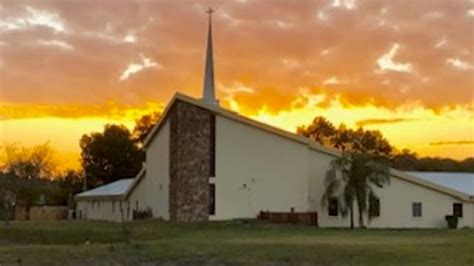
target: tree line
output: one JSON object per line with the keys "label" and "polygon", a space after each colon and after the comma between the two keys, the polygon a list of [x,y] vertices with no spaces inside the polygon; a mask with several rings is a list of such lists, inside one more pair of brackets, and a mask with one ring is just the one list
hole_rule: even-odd
{"label": "tree line", "polygon": [[434,157],[422,157],[408,149],[398,150],[377,130],[367,130],[360,127],[354,130],[341,123],[338,128],[324,117],[316,117],[311,124],[304,126],[300,126],[297,130],[298,134],[308,137],[316,141],[325,146],[335,148],[342,151],[349,152],[368,153],[371,157],[384,160],[393,168],[404,171],[435,171],[458,172],[474,172],[474,157],[467,158],[463,160],[455,160],[450,158]]}

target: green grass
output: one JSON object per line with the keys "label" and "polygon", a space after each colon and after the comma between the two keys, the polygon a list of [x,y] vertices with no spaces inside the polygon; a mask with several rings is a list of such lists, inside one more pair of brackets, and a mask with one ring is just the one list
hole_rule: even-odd
{"label": "green grass", "polygon": [[0,265],[9,264],[36,265],[77,265],[140,264],[144,262],[193,265],[209,264],[226,265],[296,264],[321,265],[474,265],[474,230],[467,229],[453,230],[356,230],[318,229],[313,227],[289,225],[222,223],[190,224],[174,224],[152,221],[127,223],[123,225],[114,223],[81,221],[64,221],[62,222],[16,222],[6,226],[0,223]]}

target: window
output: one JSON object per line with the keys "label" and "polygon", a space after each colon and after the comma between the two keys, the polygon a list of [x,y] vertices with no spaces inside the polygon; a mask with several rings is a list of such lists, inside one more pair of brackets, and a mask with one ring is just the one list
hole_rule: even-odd
{"label": "window", "polygon": [[209,184],[209,214],[211,215],[215,215],[215,184]]}
{"label": "window", "polygon": [[459,217],[463,217],[463,207],[462,203],[453,203],[453,215]]}
{"label": "window", "polygon": [[112,204],[112,213],[116,212],[115,211],[115,202],[113,199]]}
{"label": "window", "polygon": [[380,199],[375,196],[370,198],[369,213],[371,216],[372,217],[379,217],[380,215]]}
{"label": "window", "polygon": [[412,204],[412,216],[415,217],[422,217],[422,203],[420,202],[415,202],[413,203]]}
{"label": "window", "polygon": [[338,199],[336,198],[331,198],[329,199],[328,214],[330,216],[338,216]]}
{"label": "window", "polygon": [[139,211],[138,210],[138,201],[135,201],[135,210]]}

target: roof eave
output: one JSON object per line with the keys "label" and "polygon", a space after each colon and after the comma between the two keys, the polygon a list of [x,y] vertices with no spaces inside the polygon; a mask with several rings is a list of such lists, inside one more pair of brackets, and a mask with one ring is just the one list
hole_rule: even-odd
{"label": "roof eave", "polygon": [[474,196],[455,190],[433,183],[409,174],[392,168],[390,168],[390,171],[392,175],[408,182],[414,183],[435,191],[446,194],[453,197],[466,202],[473,202],[474,200]]}
{"label": "roof eave", "polygon": [[123,194],[119,194],[115,195],[83,195],[85,196],[78,195],[74,196],[75,200],[78,201],[83,201],[102,200],[122,200],[125,198]]}

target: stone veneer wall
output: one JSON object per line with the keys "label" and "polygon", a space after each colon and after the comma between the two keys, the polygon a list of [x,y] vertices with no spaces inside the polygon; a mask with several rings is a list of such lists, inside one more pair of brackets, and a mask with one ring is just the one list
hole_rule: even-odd
{"label": "stone veneer wall", "polygon": [[213,156],[211,155],[212,135],[214,115],[209,111],[185,102],[177,101],[172,107],[170,111],[170,206],[170,220],[186,222],[204,221],[208,220],[209,212],[209,178],[211,174],[211,166],[210,161]]}

